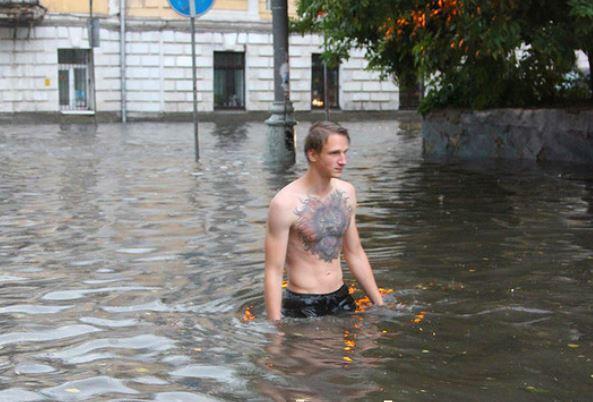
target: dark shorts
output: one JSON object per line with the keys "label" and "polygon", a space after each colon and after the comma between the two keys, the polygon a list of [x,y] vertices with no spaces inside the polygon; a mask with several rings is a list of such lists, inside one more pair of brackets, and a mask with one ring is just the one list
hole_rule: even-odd
{"label": "dark shorts", "polygon": [[344,285],[334,292],[327,294],[302,294],[293,292],[285,288],[282,303],[282,314],[286,317],[294,317],[299,318],[314,317],[345,312],[354,312],[356,308],[355,300],[350,296],[347,285]]}

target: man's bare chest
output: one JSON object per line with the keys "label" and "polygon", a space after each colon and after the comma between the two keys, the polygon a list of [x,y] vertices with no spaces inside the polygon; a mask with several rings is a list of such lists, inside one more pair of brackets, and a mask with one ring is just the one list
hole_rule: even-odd
{"label": "man's bare chest", "polygon": [[308,196],[303,198],[295,210],[296,220],[293,229],[302,242],[305,249],[319,258],[324,261],[330,262],[339,256],[342,245],[343,236],[349,226],[352,210],[347,197],[344,192],[337,190],[326,197],[320,198],[313,196]]}

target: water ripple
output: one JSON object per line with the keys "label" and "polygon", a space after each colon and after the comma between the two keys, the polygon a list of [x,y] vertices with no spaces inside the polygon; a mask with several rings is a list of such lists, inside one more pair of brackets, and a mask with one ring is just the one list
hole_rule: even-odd
{"label": "water ripple", "polygon": [[184,312],[188,309],[181,306],[173,306],[173,307],[163,304],[160,300],[156,300],[151,302],[143,304],[138,305],[118,306],[105,306],[101,307],[104,311],[114,313],[118,313],[141,312],[145,311],[160,312],[172,312],[177,311]]}
{"label": "water ripple", "polygon": [[104,319],[95,317],[81,317],[80,320],[81,322],[98,326],[102,326],[112,328],[116,328],[129,327],[138,324],[138,320],[133,319],[117,320]]}
{"label": "water ripple", "polygon": [[55,314],[74,307],[72,305],[60,306],[31,305],[11,305],[13,306],[0,307],[0,313],[21,313],[34,315],[38,315]]}
{"label": "water ripple", "polygon": [[0,335],[0,347],[8,344],[28,342],[43,342],[75,337],[83,335],[101,331],[101,330],[95,327],[87,325],[69,325],[57,328],[45,328],[45,329],[33,332],[17,332],[4,334]]}
{"label": "water ripple", "polygon": [[41,391],[44,394],[61,401],[72,401],[85,400],[105,394],[117,393],[130,394],[138,394],[138,391],[124,385],[120,380],[106,376],[98,376],[80,380],[70,381],[56,387],[48,388]]}
{"label": "water ripple", "polygon": [[156,393],[154,401],[157,402],[213,402],[222,401],[219,399],[217,399],[210,396],[201,394],[185,392],[163,392],[161,393]]}
{"label": "water ripple", "polygon": [[91,354],[90,352],[100,349],[125,349],[140,350],[147,349],[153,352],[162,352],[174,348],[176,342],[168,338],[152,335],[141,335],[129,338],[115,338],[99,339],[86,342],[78,346],[65,349],[57,352],[48,353],[41,355],[45,358],[62,360],[67,363],[72,364],[97,360],[101,358],[113,357],[114,355],[107,353],[103,355],[99,354]]}
{"label": "water ripple", "polygon": [[91,294],[114,292],[125,292],[145,290],[154,290],[160,288],[153,287],[131,286],[126,287],[112,287],[92,289],[84,289],[72,290],[58,291],[50,292],[43,296],[43,299],[48,300],[70,300],[79,299]]}
{"label": "water ripple", "polygon": [[37,393],[19,388],[7,388],[9,389],[0,390],[0,400],[10,402],[16,401],[21,402],[30,402],[43,400],[47,399],[44,396]]}
{"label": "water ripple", "polygon": [[16,366],[14,371],[17,375],[28,374],[36,374],[51,373],[57,370],[53,367],[48,365],[35,363],[21,363]]}
{"label": "water ripple", "polygon": [[28,278],[14,276],[6,275],[0,275],[0,283],[5,282],[15,282],[24,281],[28,279]]}
{"label": "water ripple", "polygon": [[235,387],[243,386],[246,382],[234,370],[221,366],[202,365],[194,364],[172,371],[171,376],[198,378],[212,379],[221,383]]}

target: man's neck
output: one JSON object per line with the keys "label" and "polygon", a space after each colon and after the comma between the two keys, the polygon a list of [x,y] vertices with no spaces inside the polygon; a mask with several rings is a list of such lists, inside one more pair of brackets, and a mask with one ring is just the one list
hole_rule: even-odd
{"label": "man's neck", "polygon": [[303,182],[307,190],[310,194],[322,197],[328,194],[331,190],[331,177],[325,177],[320,175],[316,170],[309,166],[309,168],[303,177]]}

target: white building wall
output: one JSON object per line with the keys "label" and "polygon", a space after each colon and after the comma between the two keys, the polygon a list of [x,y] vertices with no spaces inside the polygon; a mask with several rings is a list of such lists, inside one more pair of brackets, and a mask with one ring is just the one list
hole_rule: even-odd
{"label": "white building wall", "polygon": [[[12,40],[13,29],[0,28],[0,112],[59,112],[57,51],[61,48],[88,48],[87,28],[82,26],[35,26],[26,40],[21,29],[18,40]],[[131,114],[192,112],[191,36],[189,32],[169,30],[147,30],[128,31],[126,35],[126,68],[127,110]],[[198,104],[198,111],[213,111],[213,51],[230,51],[245,52],[245,105],[247,110],[268,111],[273,101],[273,41],[271,32],[199,32],[196,36],[196,49]],[[354,51],[350,59],[340,66],[340,108],[347,110],[385,110],[398,108],[398,89],[390,82],[380,81],[378,75],[364,70],[366,62],[361,51]],[[100,46],[94,49],[96,101],[96,111],[117,113],[121,110],[120,99],[120,49],[119,30],[102,28],[100,34]],[[320,37],[295,35],[290,37],[290,60],[291,98],[296,110],[311,110],[311,75],[312,53],[321,53]]]}
{"label": "white building wall", "polygon": [[57,79],[57,52],[48,52],[46,48],[46,37],[53,34],[54,38],[58,35],[57,28],[48,27],[39,31],[36,36],[27,41],[19,39],[13,40],[13,30],[8,28],[0,28],[0,112],[15,112],[56,110],[58,104]]}

